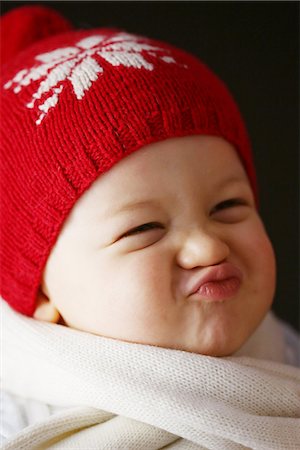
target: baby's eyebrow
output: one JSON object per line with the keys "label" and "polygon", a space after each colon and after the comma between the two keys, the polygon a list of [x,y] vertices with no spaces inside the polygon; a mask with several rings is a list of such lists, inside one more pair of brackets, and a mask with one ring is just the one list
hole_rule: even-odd
{"label": "baby's eyebrow", "polygon": [[232,175],[228,177],[221,180],[219,184],[218,182],[218,187],[220,188],[228,184],[232,183],[244,183],[244,185],[248,181],[246,176],[242,176]]}
{"label": "baby's eyebrow", "polygon": [[107,212],[106,217],[116,215],[125,212],[132,211],[136,209],[140,209],[148,207],[156,207],[158,206],[158,202],[153,200],[138,200],[134,201],[130,201],[130,202],[119,205],[115,208],[110,208]]}

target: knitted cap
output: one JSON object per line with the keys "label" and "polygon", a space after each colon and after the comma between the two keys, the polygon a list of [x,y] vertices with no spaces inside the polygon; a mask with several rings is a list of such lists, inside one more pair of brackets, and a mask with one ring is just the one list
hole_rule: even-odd
{"label": "knitted cap", "polygon": [[[3,46],[10,50],[5,56],[7,62],[2,68],[1,91],[1,146],[2,150],[1,203],[1,295],[14,309],[31,316],[35,309],[35,302],[45,264],[62,226],[75,202],[99,175],[107,171],[121,159],[148,144],[169,138],[202,134],[222,137],[234,145],[245,167],[253,189],[256,193],[255,175],[247,134],[237,107],[224,84],[197,58],[168,44],[112,29],[72,30],[70,24],[56,13],[44,7],[26,6],[7,14],[3,19],[9,38],[3,37]],[[20,48],[24,37],[26,20],[29,27],[25,32],[32,36],[24,50]]]}

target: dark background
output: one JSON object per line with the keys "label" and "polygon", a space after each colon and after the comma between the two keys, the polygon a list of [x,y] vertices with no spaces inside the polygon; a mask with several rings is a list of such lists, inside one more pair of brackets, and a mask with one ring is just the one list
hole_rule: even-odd
{"label": "dark background", "polygon": [[[299,84],[299,3],[286,1],[250,2],[173,2],[125,2],[88,2],[78,1],[52,2],[42,1],[37,3],[51,6],[65,14],[77,27],[86,28],[90,26],[112,26],[169,42],[197,55],[215,71],[227,84],[237,101],[247,124],[252,141],[260,188],[260,210],[277,255],[278,275],[277,293],[273,309],[278,315],[296,328],[300,329],[299,302],[299,209],[298,188],[299,168],[298,164]],[[1,14],[19,5],[38,2],[1,1]]]}

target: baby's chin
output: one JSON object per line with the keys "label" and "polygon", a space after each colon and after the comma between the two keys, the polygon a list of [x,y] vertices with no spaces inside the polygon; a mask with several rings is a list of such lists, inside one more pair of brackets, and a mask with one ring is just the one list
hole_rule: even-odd
{"label": "baby's chin", "polygon": [[206,356],[217,357],[222,357],[231,356],[239,350],[244,344],[247,340],[248,336],[243,339],[236,339],[232,340],[224,341],[221,343],[216,340],[213,340],[209,342],[203,342],[199,340],[195,342],[185,341],[162,340],[158,339],[153,340],[149,339],[146,339],[142,337],[134,339],[130,338],[122,338],[111,336],[102,336],[107,337],[124,342],[151,346],[188,352]]}
{"label": "baby's chin", "polygon": [[254,330],[249,328],[244,327],[239,330],[236,326],[234,330],[232,326],[228,330],[226,326],[219,326],[216,332],[216,327],[206,326],[206,331],[198,334],[197,332],[184,334],[180,336],[168,335],[168,333],[164,333],[164,336],[157,334],[150,336],[146,336],[142,333],[130,334],[114,335],[114,333],[108,334],[102,333],[94,330],[71,326],[65,322],[60,322],[60,324],[96,335],[115,340],[131,343],[151,346],[188,352],[213,357],[223,357],[230,356],[237,352],[245,343],[252,334]]}
{"label": "baby's chin", "polygon": [[246,340],[239,342],[222,343],[216,342],[205,343],[201,342],[193,343],[195,344],[189,343],[178,343],[174,344],[170,343],[169,345],[158,345],[164,348],[169,348],[177,350],[184,351],[201,355],[215,357],[222,357],[231,356],[235,353],[242,347]]}
{"label": "baby's chin", "polygon": [[151,345],[183,351],[213,357],[224,357],[231,356],[240,350],[252,334],[254,330],[252,327],[229,327],[219,322],[219,327],[208,326],[201,330],[194,330],[194,332],[183,333],[178,336],[166,336],[148,340],[142,338],[135,341],[139,343]]}

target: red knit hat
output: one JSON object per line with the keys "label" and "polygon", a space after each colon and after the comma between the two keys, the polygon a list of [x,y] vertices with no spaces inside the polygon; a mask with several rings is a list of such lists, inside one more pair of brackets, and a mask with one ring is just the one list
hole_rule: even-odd
{"label": "red knit hat", "polygon": [[1,202],[1,295],[14,309],[31,316],[35,309],[35,301],[45,263],[65,220],[76,201],[98,176],[109,169],[124,157],[148,144],[173,137],[201,134],[221,136],[234,145],[245,167],[253,189],[256,194],[255,174],[247,134],[237,107],[224,84],[198,59],[168,44],[110,29],[72,30],[70,24],[55,12],[45,7],[24,6],[9,13],[2,18],[3,45],[6,51],[1,53],[7,62],[3,61],[1,85],[1,144],[2,151]]}

